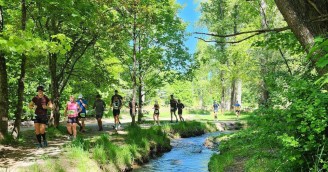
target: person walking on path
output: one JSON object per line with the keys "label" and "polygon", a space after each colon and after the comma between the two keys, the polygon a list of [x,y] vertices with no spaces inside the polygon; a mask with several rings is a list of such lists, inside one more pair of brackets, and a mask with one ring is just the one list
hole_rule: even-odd
{"label": "person walking on path", "polygon": [[237,118],[238,120],[240,115],[241,106],[238,102],[238,100],[234,106],[235,111]]}
{"label": "person walking on path", "polygon": [[219,108],[219,105],[215,100],[213,104],[214,116],[214,118],[217,122],[217,116]]}
{"label": "person walking on path", "polygon": [[103,115],[106,105],[104,101],[102,100],[100,95],[98,94],[96,97],[96,101],[94,102],[93,109],[95,109],[96,115],[96,117],[98,125],[99,130],[97,131],[103,131],[102,120]]}
{"label": "person walking on path", "polygon": [[111,101],[111,107],[113,107],[114,125],[115,123],[114,129],[117,130],[120,126],[119,116],[120,114],[120,110],[122,107],[123,103],[122,96],[119,95],[117,90],[115,90],[115,95],[112,96]]}
{"label": "person walking on path", "polygon": [[159,118],[159,107],[160,109],[158,102],[159,101],[155,101],[154,108],[153,106],[154,111],[153,116],[154,121],[154,125],[156,125],[156,122],[159,126],[160,125]]}
{"label": "person walking on path", "polygon": [[180,121],[184,121],[184,117],[183,119],[182,114],[184,107],[185,107],[183,103],[182,104],[179,98],[178,100],[177,106],[178,112],[178,113]]}
{"label": "person walking on path", "polygon": [[[84,99],[82,94],[79,94],[78,99],[76,102],[77,102],[81,110],[78,115],[77,120],[77,124],[79,125],[80,129],[81,132],[85,132],[85,124],[86,110],[88,106],[88,104],[87,100]],[[82,123],[82,125],[79,120],[81,119]]]}
{"label": "person walking on path", "polygon": [[77,134],[76,128],[77,122],[77,117],[79,112],[81,112],[80,106],[78,104],[75,100],[75,98],[72,94],[69,99],[69,102],[67,102],[66,107],[64,113],[64,115],[68,117],[67,122],[67,130],[69,134],[69,137],[70,139],[73,138],[75,139]]}
{"label": "person walking on path", "polygon": [[171,120],[171,124],[173,121],[173,113],[176,119],[176,122],[178,122],[177,116],[176,115],[177,105],[177,101],[175,100],[173,95],[171,95],[170,102],[170,106]]}
{"label": "person walking on path", "polygon": [[[45,147],[49,145],[48,144],[46,138],[46,126],[48,119],[47,114],[47,110],[51,110],[52,108],[52,103],[49,98],[45,95],[44,94],[44,87],[42,86],[38,86],[37,89],[38,94],[34,97],[32,99],[30,103],[29,104],[29,108],[35,110],[34,114],[35,114],[33,119],[34,123],[35,132],[38,143],[37,148]],[[41,136],[43,140],[43,146],[41,143]]]}

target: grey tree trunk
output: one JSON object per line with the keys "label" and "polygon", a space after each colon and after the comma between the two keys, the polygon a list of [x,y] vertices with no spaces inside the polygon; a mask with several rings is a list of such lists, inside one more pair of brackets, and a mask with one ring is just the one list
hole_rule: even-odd
{"label": "grey tree trunk", "polygon": [[236,81],[234,78],[231,83],[231,87],[230,102],[230,110],[233,110],[234,108],[234,106],[232,105],[234,105],[236,101],[235,97],[236,99],[235,94],[235,89]]}
{"label": "grey tree trunk", "polygon": [[242,81],[241,79],[237,79],[236,81],[235,90],[235,100],[239,102],[240,103],[242,103]]}
{"label": "grey tree trunk", "polygon": [[[265,77],[268,73],[267,68],[268,56],[264,55],[263,57],[260,57],[260,62],[261,66],[260,71],[261,69],[261,76],[262,78],[260,86],[260,94],[259,105],[265,106],[269,105],[267,103],[270,95],[265,78]],[[267,29],[268,27],[268,21],[266,15],[266,9],[267,5],[265,1],[266,0],[261,0],[260,5],[261,24],[262,29]]]}

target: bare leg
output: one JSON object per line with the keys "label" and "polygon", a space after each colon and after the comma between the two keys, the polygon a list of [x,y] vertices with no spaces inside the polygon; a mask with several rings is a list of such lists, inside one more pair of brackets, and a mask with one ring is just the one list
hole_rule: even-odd
{"label": "bare leg", "polygon": [[101,118],[97,118],[97,121],[99,130],[100,132],[103,128],[102,126],[102,122]]}
{"label": "bare leg", "polygon": [[174,110],[174,115],[176,119],[176,122],[178,122],[178,119],[175,111]]}
{"label": "bare leg", "polygon": [[72,125],[73,134],[73,138],[76,138],[77,133],[76,126],[78,124],[74,123]]}
{"label": "bare leg", "polygon": [[71,123],[67,123],[67,130],[70,136],[71,135],[73,134],[72,131],[72,124]]}

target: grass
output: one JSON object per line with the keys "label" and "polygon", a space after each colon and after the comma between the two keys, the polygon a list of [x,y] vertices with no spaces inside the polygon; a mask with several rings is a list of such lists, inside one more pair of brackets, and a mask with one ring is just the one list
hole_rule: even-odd
{"label": "grass", "polygon": [[186,122],[181,122],[175,125],[171,125],[167,123],[163,125],[163,130],[167,133],[169,133],[175,137],[181,137],[183,138],[197,136],[203,134],[207,132],[212,132],[216,131],[216,126],[213,124],[208,122],[204,123],[195,121],[190,121]]}

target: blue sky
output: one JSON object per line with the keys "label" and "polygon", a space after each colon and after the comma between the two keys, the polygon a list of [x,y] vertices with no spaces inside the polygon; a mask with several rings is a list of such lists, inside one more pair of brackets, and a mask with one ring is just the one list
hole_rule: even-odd
{"label": "blue sky", "polygon": [[[199,1],[196,2],[195,0],[177,0],[177,2],[181,4],[184,8],[179,12],[179,17],[180,17],[186,22],[189,24],[186,31],[192,33],[198,31],[202,31],[206,30],[204,28],[196,27],[196,22],[199,20],[200,14],[199,10],[196,9],[199,7]],[[185,45],[189,48],[189,52],[192,54],[194,53],[196,48],[197,40],[194,35],[191,35],[185,43]]]}

